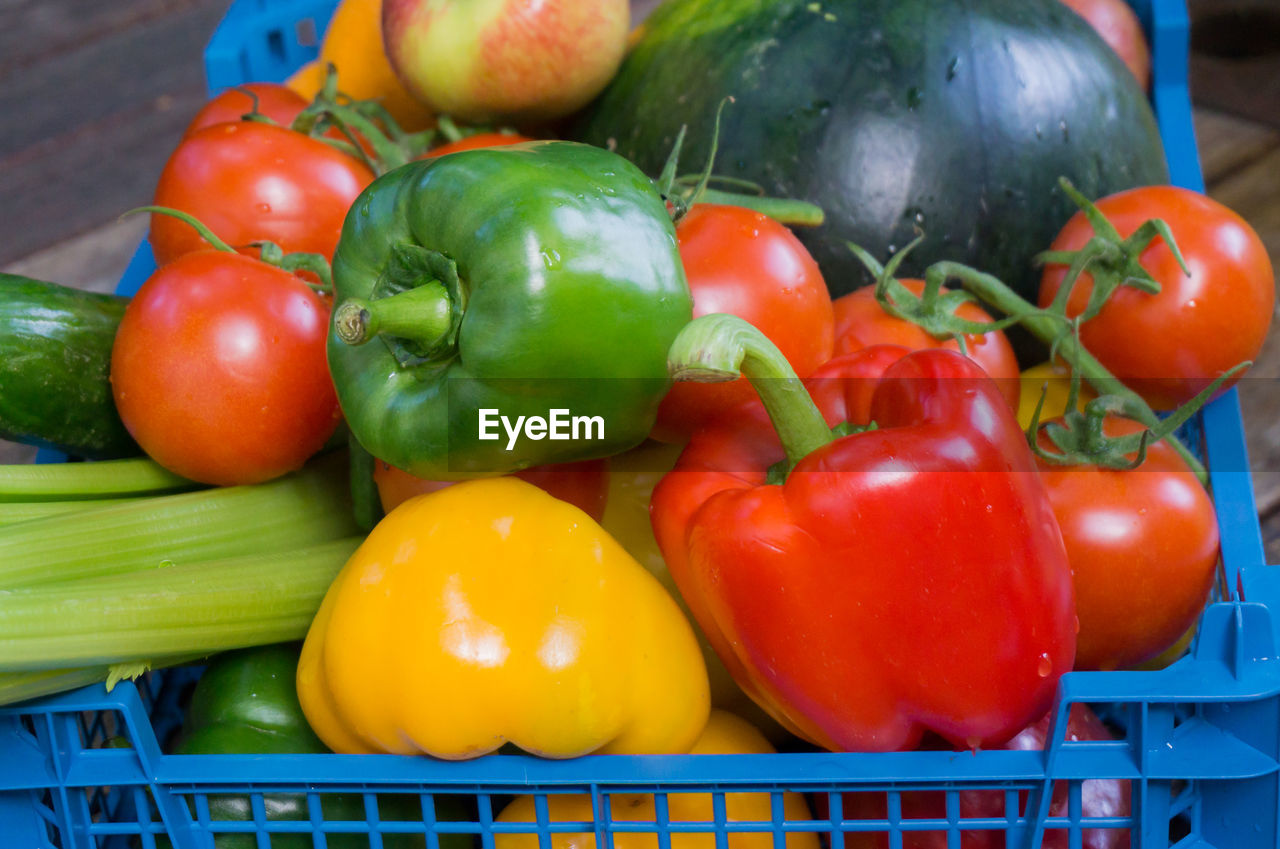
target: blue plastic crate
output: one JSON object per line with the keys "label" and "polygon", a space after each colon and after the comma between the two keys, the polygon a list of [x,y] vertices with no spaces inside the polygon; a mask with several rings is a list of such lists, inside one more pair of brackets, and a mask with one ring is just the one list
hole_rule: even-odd
{"label": "blue plastic crate", "polygon": [[[743,835],[760,835],[780,849],[793,832],[815,832],[829,849],[841,849],[867,831],[885,832],[895,848],[914,831],[941,831],[953,849],[973,830],[1001,836],[1008,847],[1081,846],[1083,828],[1128,829],[1134,847],[1249,849],[1280,846],[1280,660],[1276,656],[1280,569],[1266,566],[1251,486],[1238,400],[1233,391],[1208,407],[1199,420],[1222,532],[1223,565],[1219,598],[1203,615],[1191,654],[1163,671],[1126,673],[1072,672],[1063,677],[1048,749],[1021,752],[592,757],[563,762],[500,755],[454,765],[398,756],[176,756],[163,754],[163,743],[180,721],[179,706],[197,671],[175,670],[105,692],[100,685],[0,711],[0,849],[153,849],[162,838],[178,849],[212,849],[214,835],[238,834],[260,849],[290,837],[312,847],[333,846],[340,835],[365,835],[375,849],[394,834],[421,834],[428,849],[437,849],[444,834],[471,834],[478,849],[495,849],[513,833],[537,835],[546,849],[555,835],[579,831],[593,836],[599,849],[611,849],[616,837],[643,834],[654,849],[670,849],[696,833],[708,848],[735,849]],[[236,0],[205,53],[212,91],[251,79],[280,79],[315,54],[315,40],[334,4],[331,0]],[[1188,20],[1183,0],[1132,0],[1150,36],[1154,55],[1153,97],[1175,184],[1203,189],[1187,88]],[[1082,787],[1091,778],[1130,781],[1132,816],[1093,820],[1080,815]],[[1076,702],[1102,706],[1125,735],[1115,742],[1083,743],[1063,740],[1067,711]],[[545,798],[560,793],[589,794],[594,818],[581,823],[549,823]],[[256,819],[241,823],[210,822],[207,798],[218,793],[250,794]],[[356,821],[324,822],[319,797],[336,792],[365,794],[366,818]],[[268,821],[263,798],[282,792],[307,793],[311,819],[292,822]],[[757,822],[727,822],[726,792],[766,793],[769,815]],[[904,817],[901,793],[915,789],[945,792],[945,816],[929,820]],[[706,822],[671,822],[671,801],[680,793],[713,794],[712,817]],[[494,824],[503,800],[516,793],[536,795],[539,822],[525,825]],[[888,793],[884,819],[850,819],[841,803],[845,792]],[[990,790],[1005,800],[1002,815],[982,819],[961,818],[960,793]],[[657,793],[656,816],[652,822],[629,821],[611,804],[619,793]],[[467,821],[436,820],[434,798],[441,794],[464,794],[476,800],[476,815]],[[390,792],[419,801],[423,816],[409,821],[383,820],[377,798]],[[794,822],[783,817],[783,792],[807,792],[821,818]],[[154,266],[144,243],[119,289],[133,293]],[[1064,816],[1047,816],[1054,784],[1067,787],[1068,809]],[[128,748],[106,744],[123,737]]]}

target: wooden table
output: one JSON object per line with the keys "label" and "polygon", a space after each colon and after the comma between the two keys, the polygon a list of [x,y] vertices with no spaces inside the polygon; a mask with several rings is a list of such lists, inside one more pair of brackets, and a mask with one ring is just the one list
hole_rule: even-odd
{"label": "wooden table", "polygon": [[[122,211],[148,202],[162,164],[205,95],[200,52],[228,5],[228,0],[6,0],[0,7],[0,114],[5,115],[0,140],[0,269],[101,291],[110,291],[146,228],[145,219],[115,220]],[[1280,260],[1280,5],[1273,0],[1192,0],[1193,33],[1192,88],[1197,105],[1196,127],[1209,194],[1237,210],[1261,233],[1274,260]],[[1280,561],[1280,334],[1274,331],[1266,350],[1240,389],[1258,501],[1270,562]],[[31,459],[33,449],[0,442],[0,463]],[[638,12],[651,7],[656,0],[635,0]]]}

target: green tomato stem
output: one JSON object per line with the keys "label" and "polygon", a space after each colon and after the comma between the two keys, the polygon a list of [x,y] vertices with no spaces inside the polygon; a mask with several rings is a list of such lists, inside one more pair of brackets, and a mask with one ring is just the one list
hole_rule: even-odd
{"label": "green tomato stem", "polygon": [[[928,274],[942,275],[949,279],[958,280],[965,289],[1000,312],[1019,317],[1019,323],[1041,341],[1053,349],[1102,395],[1120,396],[1129,402],[1129,409],[1136,420],[1150,428],[1160,427],[1161,421],[1145,400],[1116,377],[1077,341],[1073,333],[1064,333],[1061,319],[1048,315],[1015,293],[998,278],[956,262],[940,262],[930,267]],[[1203,484],[1208,484],[1207,470],[1195,455],[1173,435],[1166,437],[1170,445],[1189,466]]]}
{"label": "green tomato stem", "polygon": [[361,345],[382,334],[414,342],[426,347],[436,344],[447,335],[452,326],[452,301],[444,285],[438,281],[431,281],[390,296],[369,301],[357,298],[346,299],[334,312],[334,326],[338,339],[348,345]]}
{"label": "green tomato stem", "polygon": [[142,206],[127,211],[119,215],[121,219],[143,212],[166,215],[181,220],[196,230],[199,236],[211,245],[214,249],[225,252],[236,253],[235,249],[216,235],[202,222],[187,212],[163,206]]}
{"label": "green tomato stem", "polygon": [[759,395],[779,437],[791,467],[812,452],[831,442],[834,438],[821,413],[785,357],[769,339],[751,324],[736,316],[725,314],[712,314],[697,318],[684,327],[673,342],[668,355],[669,374],[676,380],[699,382],[728,382],[745,375]]}
{"label": "green tomato stem", "polygon": [[822,208],[814,204],[799,200],[729,192],[706,188],[698,196],[696,203],[734,205],[754,210],[770,217],[787,226],[817,227],[824,223],[825,215]]}

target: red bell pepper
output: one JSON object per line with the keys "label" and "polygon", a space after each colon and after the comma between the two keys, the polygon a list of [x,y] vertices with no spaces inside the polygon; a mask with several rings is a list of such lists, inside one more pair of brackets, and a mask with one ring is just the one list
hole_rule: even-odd
{"label": "red bell pepper", "polygon": [[[1072,667],[1075,644],[1074,598],[1063,542],[1024,436],[995,384],[967,358],[944,349],[913,352],[892,363],[874,385],[869,408],[877,429],[836,437],[829,426],[854,409],[883,363],[868,370],[866,357],[886,359],[884,351],[845,356],[810,379],[825,410],[820,410],[770,342],[741,319],[720,315],[698,318],[683,331],[671,349],[670,368],[678,379],[723,380],[745,373],[761,395],[770,420],[749,413],[700,430],[654,492],[651,508],[656,537],[678,587],[711,643],[743,690],[793,732],[830,750],[881,751],[913,748],[927,729],[960,746],[999,746],[1049,710],[1058,678]],[[863,377],[843,393],[823,378]]]}

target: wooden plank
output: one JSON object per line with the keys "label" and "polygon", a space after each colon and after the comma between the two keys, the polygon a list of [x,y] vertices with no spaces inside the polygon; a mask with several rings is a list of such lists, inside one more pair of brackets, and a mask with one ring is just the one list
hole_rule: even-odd
{"label": "wooden plank", "polygon": [[3,267],[0,271],[17,274],[96,292],[113,292],[138,244],[145,237],[149,220],[149,216],[141,215],[122,220],[115,221],[36,253]]}
{"label": "wooden plank", "polygon": [[202,48],[225,9],[225,0],[202,0],[173,14],[159,17],[90,43],[79,49],[37,64],[19,68],[6,75],[0,97],[0,114],[23,117],[19,120],[6,120],[0,132],[0,159],[22,154],[34,146],[45,146],[145,104],[163,104],[163,99],[202,86]]}
{"label": "wooden plank", "polygon": [[0,231],[6,235],[0,246],[0,263],[10,262],[110,221],[120,214],[150,201],[160,172],[187,121],[201,102],[201,96],[193,90],[164,109],[141,108],[112,125],[94,127],[87,134],[28,158],[17,168],[12,160],[0,161],[0,195],[7,200],[0,212]]}
{"label": "wooden plank", "polygon": [[0,440],[0,464],[32,463],[35,459],[37,449],[31,446]]}
{"label": "wooden plank", "polygon": [[1262,517],[1262,530],[1264,549],[1267,565],[1280,565],[1280,512],[1273,512],[1272,514]]}
{"label": "wooden plank", "polygon": [[1280,359],[1279,322],[1276,322],[1263,352],[1249,374],[1237,385],[1245,430],[1256,503],[1260,514],[1266,515],[1280,510],[1280,418]]}
{"label": "wooden plank", "polygon": [[[1221,172],[1219,177],[1208,184],[1208,194],[1240,214],[1259,233],[1275,266],[1280,267],[1280,140],[1272,139],[1269,145],[1262,145],[1266,137],[1245,131],[1242,135],[1226,132],[1221,139],[1202,143],[1202,151],[1217,151],[1211,155],[1220,163],[1235,159],[1235,164]],[[1272,331],[1257,361],[1240,385],[1240,397],[1259,512],[1268,515],[1280,509],[1280,322],[1273,319]],[[1219,124],[1226,128],[1240,128],[1241,122],[1228,120]],[[1280,562],[1280,552],[1278,548],[1275,562]]]}
{"label": "wooden plank", "polygon": [[1209,108],[1200,107],[1194,110],[1194,125],[1205,180],[1211,194],[1218,183],[1228,178],[1238,170],[1280,145],[1280,130]]}
{"label": "wooden plank", "polygon": [[57,60],[29,66],[10,74],[0,92],[0,114],[23,117],[6,121],[0,131],[0,194],[6,201],[0,209],[0,264],[5,264],[109,221],[123,211],[149,201],[160,171],[190,118],[204,101],[201,49],[226,8],[226,0],[199,0],[176,11],[98,41]]}
{"label": "wooden plank", "polygon": [[1280,259],[1280,144],[1276,144],[1260,156],[1255,157],[1208,186],[1209,195],[1239,213],[1256,230],[1266,246],[1273,260]]}
{"label": "wooden plank", "polygon": [[22,67],[55,61],[88,45],[157,19],[192,7],[208,0],[128,0],[124,2],[103,2],[99,0],[6,0],[0,7],[0,78]]}
{"label": "wooden plank", "polygon": [[1190,68],[1193,100],[1198,104],[1239,115],[1262,124],[1280,128],[1280,113],[1275,107],[1280,101],[1280,10],[1273,0],[1191,0],[1189,7],[1191,22]]}

